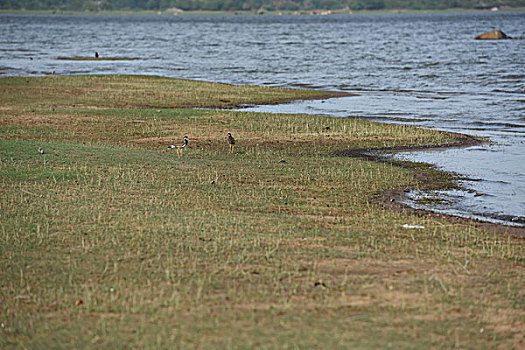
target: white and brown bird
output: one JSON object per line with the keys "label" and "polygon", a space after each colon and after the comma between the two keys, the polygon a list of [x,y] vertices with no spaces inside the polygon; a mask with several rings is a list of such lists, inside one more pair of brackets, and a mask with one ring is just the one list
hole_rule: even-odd
{"label": "white and brown bird", "polygon": [[45,153],[42,147],[38,147],[38,150],[40,154],[44,154]]}
{"label": "white and brown bird", "polygon": [[174,147],[177,151],[178,156],[181,157],[182,155],[182,149],[188,145],[189,141],[189,140],[187,136],[184,136],[183,143],[179,145],[173,145],[168,146],[168,149],[174,149]]}
{"label": "white and brown bird", "polygon": [[227,138],[229,146],[229,152],[232,153],[233,153],[234,147],[236,142],[234,138],[231,133],[228,133],[228,138]]}

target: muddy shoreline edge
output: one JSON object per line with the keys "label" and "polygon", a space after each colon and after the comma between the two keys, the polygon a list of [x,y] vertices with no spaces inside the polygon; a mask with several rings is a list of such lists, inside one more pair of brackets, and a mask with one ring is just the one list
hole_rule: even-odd
{"label": "muddy shoreline edge", "polygon": [[[437,149],[462,148],[483,144],[485,140],[464,134],[451,132],[446,132],[455,136],[456,142],[442,145],[412,146],[402,146],[382,148],[354,149],[343,150],[334,152],[334,156],[357,158],[375,162],[386,163],[399,167],[412,170],[415,174],[415,178],[420,182],[417,186],[424,191],[433,188],[445,187],[445,181],[438,179],[430,173],[428,169],[416,166],[412,164],[383,157],[377,153],[426,150]],[[512,226],[498,223],[493,223],[479,220],[475,218],[467,218],[456,216],[449,214],[438,213],[427,209],[422,209],[414,208],[402,202],[408,199],[406,193],[417,188],[414,185],[397,188],[384,192],[372,201],[382,205],[387,209],[412,213],[421,216],[429,216],[443,219],[449,222],[454,223],[472,224],[478,228],[484,229],[493,233],[509,235],[525,239],[525,227]],[[442,170],[436,170],[441,173],[451,175],[450,173]],[[453,181],[460,178],[457,176],[453,176]]]}

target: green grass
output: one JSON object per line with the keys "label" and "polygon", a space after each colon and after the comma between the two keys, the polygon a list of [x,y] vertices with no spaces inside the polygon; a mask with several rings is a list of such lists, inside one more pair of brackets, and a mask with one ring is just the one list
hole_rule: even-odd
{"label": "green grass", "polygon": [[[36,78],[0,78],[3,105],[0,109],[0,262],[0,348],[378,348],[419,349],[423,347],[446,348],[522,348],[525,328],[524,302],[523,240],[487,232],[472,224],[387,210],[373,200],[387,190],[419,184],[414,171],[387,164],[334,156],[338,149],[455,143],[455,135],[405,126],[379,124],[356,120],[299,115],[273,115],[221,110],[187,109],[193,97],[198,106],[215,106],[224,98],[231,104],[309,97],[316,92],[233,86],[150,77],[104,76],[52,77]],[[191,140],[181,159],[165,148],[186,134]],[[227,154],[226,133],[231,131],[238,141],[234,154]],[[414,231],[401,227],[406,223],[422,225],[426,228]]]}
{"label": "green grass", "polygon": [[310,91],[249,86],[237,86],[214,83],[171,79],[162,77],[133,75],[125,76],[103,75],[99,76],[51,76],[43,78],[35,77],[28,77],[24,78],[14,77],[3,78],[0,94],[1,101],[9,101],[9,105],[17,107],[15,112],[34,112],[33,108],[44,105],[48,113],[54,112],[53,107],[76,109],[83,107],[96,108],[146,108],[199,107],[203,108],[222,107],[228,107],[250,103],[258,104],[263,103],[276,103],[298,98],[317,98],[341,95],[337,93],[318,91]]}

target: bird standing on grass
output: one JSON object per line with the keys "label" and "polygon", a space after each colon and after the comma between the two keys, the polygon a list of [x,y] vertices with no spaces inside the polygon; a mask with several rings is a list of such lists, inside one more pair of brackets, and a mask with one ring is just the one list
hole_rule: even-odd
{"label": "bird standing on grass", "polygon": [[177,149],[177,153],[179,157],[182,157],[182,149],[187,146],[189,141],[187,136],[184,136],[184,139],[182,144],[180,145],[172,145],[168,146],[168,149],[172,149],[175,148]]}
{"label": "bird standing on grass", "polygon": [[38,150],[40,154],[44,154],[44,151],[42,147],[38,147]]}
{"label": "bird standing on grass", "polygon": [[228,137],[229,151],[231,153],[233,153],[235,142],[235,140],[231,133],[228,133]]}

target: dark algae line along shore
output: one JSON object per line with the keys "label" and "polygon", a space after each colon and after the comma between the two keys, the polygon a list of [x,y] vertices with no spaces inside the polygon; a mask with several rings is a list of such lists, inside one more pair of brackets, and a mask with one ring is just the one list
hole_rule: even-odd
{"label": "dark algae line along shore", "polygon": [[[345,118],[259,113],[202,108],[273,102],[327,95],[322,92],[218,84],[155,77],[106,75],[102,76],[61,76],[0,78],[0,260],[0,348],[366,348],[522,348],[524,326],[524,239],[494,232],[473,222],[389,209],[377,199],[389,191],[426,185],[420,175],[429,171],[355,157],[335,156],[340,150],[438,146],[458,143],[457,134]],[[166,147],[180,143],[186,135],[189,141],[181,157]],[[227,134],[235,136],[235,147],[230,151]]]}
{"label": "dark algae line along shore", "polygon": [[[436,170],[433,166],[422,163],[403,161],[393,159],[386,155],[397,152],[411,150],[419,150],[440,149],[460,147],[467,147],[482,144],[484,140],[467,135],[459,134],[454,134],[458,137],[450,144],[418,146],[414,147],[410,147],[402,146],[396,147],[357,149],[351,149],[333,152],[337,156],[359,158],[365,159],[369,161],[385,163],[404,168],[414,170],[417,178],[420,182],[416,189],[421,191],[450,190],[459,188],[458,181],[463,179],[460,175],[447,173],[441,170]],[[387,191],[376,198],[375,202],[380,203],[393,210],[400,210],[412,212],[422,216],[434,215],[452,221],[459,221],[470,222],[487,230],[501,234],[507,234],[522,238],[525,238],[525,228],[518,226],[512,226],[484,221],[477,222],[475,219],[459,217],[444,213],[437,213],[431,210],[416,208],[406,204],[408,198],[406,194],[416,187],[405,187],[401,187]],[[436,197],[436,201],[443,200]]]}

